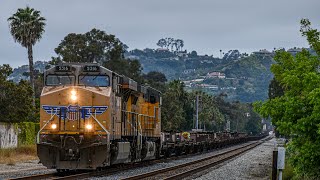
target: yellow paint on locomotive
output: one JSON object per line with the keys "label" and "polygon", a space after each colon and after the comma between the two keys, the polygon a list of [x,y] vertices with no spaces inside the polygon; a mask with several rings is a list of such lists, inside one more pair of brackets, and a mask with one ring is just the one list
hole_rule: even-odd
{"label": "yellow paint on locomotive", "polygon": [[152,137],[159,137],[161,132],[161,123],[160,118],[161,120],[160,112],[159,103],[155,103],[153,104],[149,102],[143,101],[142,106],[141,104],[142,110],[142,114],[146,115],[141,117],[142,124],[142,128],[146,134],[147,134]]}
{"label": "yellow paint on locomotive", "polygon": [[[115,137],[119,137],[121,133],[121,117],[119,111],[121,112],[120,106],[116,99],[112,101],[110,97],[112,92],[110,87],[106,88],[101,88],[78,86],[72,87],[44,87],[40,100],[41,106],[48,105],[58,107],[63,106],[65,107],[78,105],[79,107],[86,106],[109,106],[105,113],[96,116],[98,121]],[[127,102],[126,113],[127,111],[126,127],[123,132],[128,135],[133,135],[134,132],[132,131],[133,125],[130,123],[133,117],[137,119],[139,124],[137,126],[143,135],[147,135],[150,137],[159,137],[161,132],[161,123],[160,106],[159,102],[153,104],[144,100],[142,92],[138,97],[138,101],[136,105],[132,103],[134,96],[130,96]],[[40,126],[43,127],[54,114],[53,120],[44,129],[41,133],[44,134],[81,134],[85,133],[100,134],[106,134],[100,126],[91,116],[89,119],[77,121],[67,120],[65,123],[62,118],[59,126],[59,114],[48,113],[42,108],[41,108],[40,115]],[[71,99],[72,94],[71,91],[76,91],[77,100],[75,101]],[[93,127],[92,130],[86,130],[85,125],[90,123]],[[51,129],[52,123],[57,125],[56,129]],[[113,103],[117,103],[116,107]],[[80,130],[76,127],[80,126]],[[111,120],[116,119],[115,122]],[[112,110],[115,113],[111,113]]]}
{"label": "yellow paint on locomotive", "polygon": [[[40,127],[43,127],[50,119],[52,115],[54,116],[50,123],[43,129],[45,130],[40,133],[44,134],[48,134],[48,132],[51,134],[81,134],[85,133],[100,134],[106,134],[97,122],[91,117],[87,119],[74,120],[70,120],[70,117],[65,120],[61,118],[59,126],[59,112],[54,113],[55,109],[53,107],[51,113],[50,111],[46,112],[43,106],[61,107],[76,106],[82,107],[85,106],[108,106],[107,110],[101,115],[97,115],[93,114],[100,123],[109,131],[111,126],[111,114],[109,109],[110,101],[111,87],[105,87],[97,88],[93,87],[75,86],[76,87],[71,86],[67,87],[44,87],[40,100],[41,109],[40,114]],[[76,92],[77,99],[72,101],[72,91]],[[92,129],[90,131],[84,127],[88,124],[92,125]],[[56,124],[58,126],[54,129],[52,129],[52,124]],[[80,114],[74,114],[74,116],[80,116]],[[92,111],[94,112],[94,108]]]}

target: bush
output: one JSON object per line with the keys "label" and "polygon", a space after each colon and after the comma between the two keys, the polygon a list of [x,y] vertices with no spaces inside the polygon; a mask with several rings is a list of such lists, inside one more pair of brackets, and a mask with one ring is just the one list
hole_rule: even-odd
{"label": "bush", "polygon": [[30,145],[35,144],[36,140],[36,136],[39,129],[39,123],[27,122],[20,122],[22,123],[18,123],[18,127],[20,132],[19,131],[18,140],[18,144],[19,146],[24,145]]}

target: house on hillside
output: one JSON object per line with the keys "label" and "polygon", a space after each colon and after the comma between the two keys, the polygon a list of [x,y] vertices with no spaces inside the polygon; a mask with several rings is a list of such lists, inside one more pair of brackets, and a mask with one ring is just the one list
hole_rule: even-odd
{"label": "house on hillside", "polygon": [[226,87],[222,87],[219,89],[224,90],[236,90],[237,88],[236,87],[228,86]]}
{"label": "house on hillside", "polygon": [[189,74],[195,72],[195,69],[187,69],[183,71],[183,74]]}
{"label": "house on hillside", "polygon": [[219,89],[218,85],[204,84],[199,84],[198,87],[200,87],[212,90],[218,90]]}
{"label": "house on hillside", "polygon": [[178,57],[187,58],[188,56],[187,50],[183,51],[177,51],[176,54]]}
{"label": "house on hillside", "polygon": [[295,48],[291,48],[286,51],[288,52],[292,55],[295,56],[295,55],[303,50],[302,48],[298,48],[294,47]]}
{"label": "house on hillside", "polygon": [[159,48],[157,49],[156,50],[156,51],[161,52],[169,52],[170,50],[166,48]]}
{"label": "house on hillside", "polygon": [[212,73],[208,73],[206,77],[207,78],[218,78],[222,79],[226,78],[225,74],[220,72],[210,72]]}
{"label": "house on hillside", "polygon": [[190,81],[192,82],[203,82],[204,79],[198,78],[200,79],[194,79]]}
{"label": "house on hillside", "polygon": [[254,55],[266,57],[267,56],[273,56],[273,53],[268,51],[269,50],[263,49],[258,51],[253,52]]}

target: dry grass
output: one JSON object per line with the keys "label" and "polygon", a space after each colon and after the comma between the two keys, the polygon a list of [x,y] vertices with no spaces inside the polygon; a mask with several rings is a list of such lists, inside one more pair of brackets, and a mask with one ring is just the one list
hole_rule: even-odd
{"label": "dry grass", "polygon": [[36,160],[37,158],[36,145],[25,145],[15,148],[4,149],[0,149],[0,164],[14,165],[19,162],[25,162],[31,160]]}

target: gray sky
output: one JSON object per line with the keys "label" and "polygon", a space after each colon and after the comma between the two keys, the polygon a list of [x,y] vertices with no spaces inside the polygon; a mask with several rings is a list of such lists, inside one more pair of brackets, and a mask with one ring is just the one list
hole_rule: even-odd
{"label": "gray sky", "polygon": [[242,52],[250,52],[261,49],[267,49],[271,50],[275,47],[308,47],[306,40],[299,34],[299,22],[301,18],[309,18],[315,28],[320,29],[320,21],[319,0],[220,0],[112,0],[53,0],[0,0],[0,64],[9,64],[14,67],[28,63],[26,49],[15,43],[9,32],[7,18],[16,12],[17,8],[23,8],[27,5],[41,11],[41,15],[47,19],[46,31],[40,42],[34,46],[34,61],[41,60],[50,60],[51,56],[55,56],[54,49],[68,33],[83,33],[89,31],[94,27],[105,31],[110,34],[114,34],[131,49],[143,49],[147,47],[156,48],[156,43],[160,38],[167,37],[179,38],[184,40],[185,47],[188,51],[195,50],[200,54],[205,54],[218,56],[220,49],[227,51],[231,49],[238,49]]}

